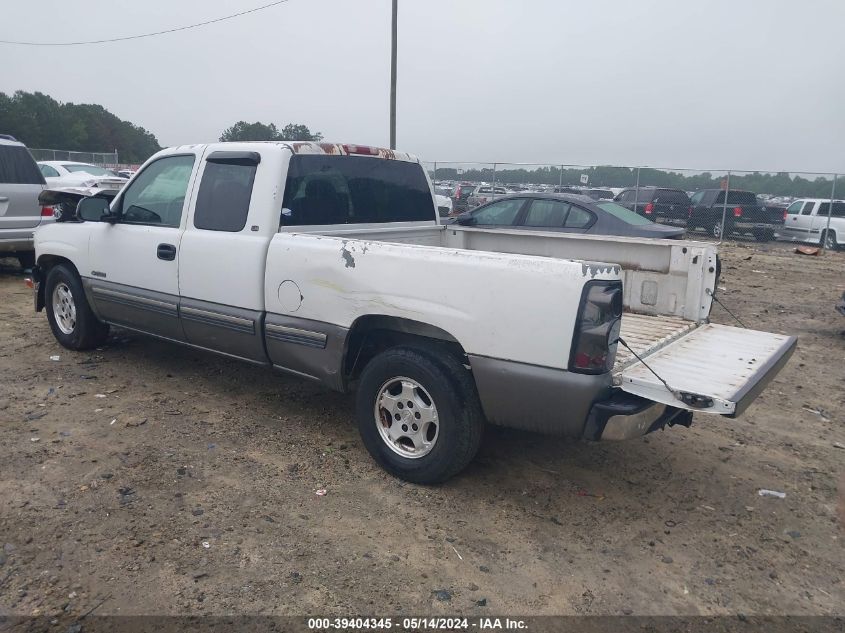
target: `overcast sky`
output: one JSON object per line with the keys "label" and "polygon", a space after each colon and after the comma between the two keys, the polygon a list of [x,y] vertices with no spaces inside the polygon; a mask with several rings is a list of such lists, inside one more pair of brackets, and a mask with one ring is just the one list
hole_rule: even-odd
{"label": "overcast sky", "polygon": [[[399,0],[398,147],[430,160],[615,164],[774,170],[845,171],[845,3],[841,0],[636,0]],[[80,47],[0,47],[0,91],[42,91],[62,101],[98,104],[154,133],[163,145],[213,141],[236,120],[304,123],[330,140],[387,146],[388,139],[390,0],[292,0],[278,7],[194,30],[135,41]],[[130,35],[198,22],[262,5],[270,0],[91,0],[24,2],[3,1],[0,39],[63,41]]]}

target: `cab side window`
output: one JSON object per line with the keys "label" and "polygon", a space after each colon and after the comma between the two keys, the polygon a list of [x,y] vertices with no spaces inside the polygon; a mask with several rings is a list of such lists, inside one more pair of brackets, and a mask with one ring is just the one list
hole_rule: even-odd
{"label": "cab side window", "polygon": [[787,215],[798,215],[801,208],[803,204],[801,201],[796,201],[791,204],[787,209]]}
{"label": "cab side window", "polygon": [[242,231],[246,224],[257,166],[253,164],[207,162],[199,188],[194,216],[194,226],[199,229],[233,232]]}
{"label": "cab side window", "polygon": [[193,154],[180,156],[168,156],[157,160],[146,167],[127,187],[121,199],[119,223],[132,224],[179,227],[182,215],[186,193],[195,160]]}
{"label": "cab side window", "polygon": [[815,205],[815,202],[809,201],[805,202],[803,207],[801,211],[801,215],[810,215]]}

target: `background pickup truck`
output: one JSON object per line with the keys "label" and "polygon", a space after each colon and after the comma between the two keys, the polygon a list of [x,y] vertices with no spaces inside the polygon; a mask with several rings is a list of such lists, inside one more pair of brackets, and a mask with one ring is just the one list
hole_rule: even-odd
{"label": "background pickup truck", "polygon": [[689,230],[702,229],[715,238],[719,238],[724,234],[751,234],[758,241],[771,241],[774,235],[784,224],[784,214],[782,210],[774,208],[767,208],[759,203],[755,194],[747,191],[730,190],[725,203],[725,191],[720,189],[698,190],[692,195],[687,226]]}
{"label": "background pickup truck", "polygon": [[440,482],[460,471],[476,454],[485,422],[597,440],[632,438],[666,426],[691,424],[692,410],[732,417],[740,414],[784,364],[795,346],[795,338],[708,323],[716,270],[716,247],[703,243],[439,225],[430,182],[418,161],[407,154],[365,146],[302,143],[197,144],[164,150],[150,159],[113,201],[94,197],[80,201],[77,220],[50,225],[36,232],[35,309],[45,309],[54,336],[67,348],[81,350],[101,344],[111,324],[284,371],[340,391],[357,389],[357,419],[362,440],[375,459],[392,474],[420,483]]}

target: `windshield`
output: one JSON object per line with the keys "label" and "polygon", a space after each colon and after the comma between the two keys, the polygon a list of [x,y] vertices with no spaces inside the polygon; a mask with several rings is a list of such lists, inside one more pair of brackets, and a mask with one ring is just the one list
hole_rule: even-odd
{"label": "windshield", "polygon": [[653,224],[651,221],[613,202],[600,202],[595,205],[604,211],[631,225],[644,225]]}
{"label": "windshield", "polygon": [[83,164],[63,164],[62,166],[68,171],[73,173],[82,172],[87,173],[93,176],[104,176],[113,177],[117,175],[110,170],[95,165]]}

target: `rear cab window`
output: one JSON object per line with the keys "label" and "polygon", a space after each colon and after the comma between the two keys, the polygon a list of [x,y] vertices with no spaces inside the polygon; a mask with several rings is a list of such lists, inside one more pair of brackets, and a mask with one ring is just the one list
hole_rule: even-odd
{"label": "rear cab window", "polygon": [[667,204],[672,204],[689,205],[690,200],[685,192],[671,189],[660,189],[655,192],[654,202],[657,202]]}
{"label": "rear cab window", "polygon": [[419,163],[363,156],[307,155],[293,155],[290,160],[283,203],[281,225],[289,226],[434,221],[436,214],[429,184]]}
{"label": "rear cab window", "polygon": [[[745,191],[735,191],[733,190],[728,192],[727,204],[739,205],[756,206],[757,202],[756,196],[754,193]],[[725,191],[720,191],[716,199],[714,204],[721,204],[725,203]]]}

